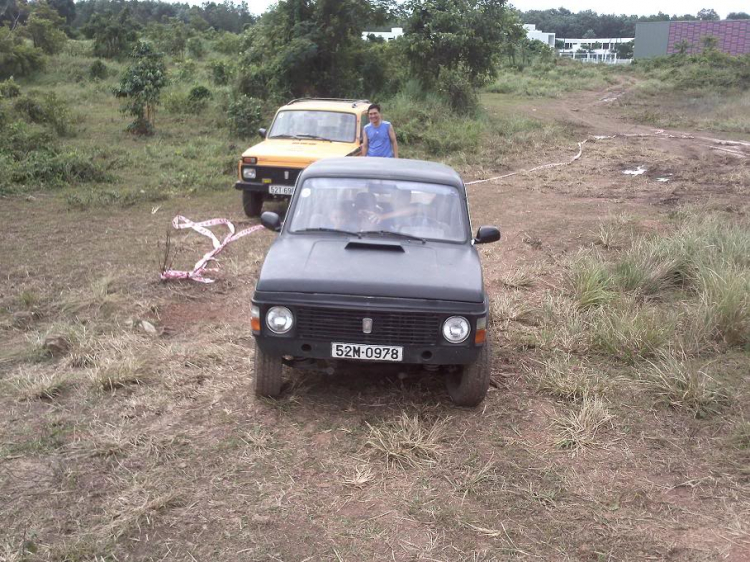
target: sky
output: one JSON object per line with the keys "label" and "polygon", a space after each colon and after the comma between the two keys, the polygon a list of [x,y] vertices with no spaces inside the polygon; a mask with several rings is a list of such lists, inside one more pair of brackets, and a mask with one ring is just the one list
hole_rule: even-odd
{"label": "sky", "polygon": [[[511,0],[511,4],[521,11],[534,10],[542,10],[563,7],[573,12],[577,12],[589,9],[601,14],[653,15],[660,11],[672,15],[695,14],[703,8],[712,8],[724,19],[728,13],[742,11],[750,13],[750,2],[746,0],[684,0],[631,0],[626,3],[618,3],[614,2],[606,3],[596,0]],[[251,13],[260,14],[267,10],[276,0],[247,0]],[[201,4],[201,0],[193,0],[188,3]]]}

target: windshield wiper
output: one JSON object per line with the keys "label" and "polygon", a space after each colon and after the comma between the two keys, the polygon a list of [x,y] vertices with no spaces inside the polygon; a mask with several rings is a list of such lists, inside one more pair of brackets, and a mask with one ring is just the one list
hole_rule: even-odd
{"label": "windshield wiper", "polygon": [[395,232],[386,230],[371,230],[367,231],[360,231],[359,234],[362,235],[369,235],[392,236],[399,237],[401,238],[418,241],[424,244],[427,241],[423,238],[408,234],[399,232]]}
{"label": "windshield wiper", "polygon": [[271,139],[280,138],[291,139],[298,138],[294,135],[282,134],[276,134],[274,135],[269,135],[268,138]]}
{"label": "windshield wiper", "polygon": [[345,234],[361,238],[361,233],[350,231],[332,228],[324,227],[317,227],[315,228],[308,228],[300,230],[293,231],[294,233],[317,232],[328,232]]}
{"label": "windshield wiper", "polygon": [[297,138],[304,138],[316,140],[320,140],[324,141],[333,142],[332,140],[327,138],[316,135],[308,134],[299,134],[294,137]]}

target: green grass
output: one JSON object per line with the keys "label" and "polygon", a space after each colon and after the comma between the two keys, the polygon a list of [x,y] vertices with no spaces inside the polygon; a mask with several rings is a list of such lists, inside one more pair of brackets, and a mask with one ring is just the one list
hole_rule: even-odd
{"label": "green grass", "polygon": [[570,92],[602,88],[617,82],[617,76],[627,70],[620,67],[614,67],[607,65],[586,64],[578,62],[558,60],[556,64],[542,63],[527,67],[522,70],[507,68],[501,69],[495,81],[486,90],[490,92],[529,97],[560,97]]}

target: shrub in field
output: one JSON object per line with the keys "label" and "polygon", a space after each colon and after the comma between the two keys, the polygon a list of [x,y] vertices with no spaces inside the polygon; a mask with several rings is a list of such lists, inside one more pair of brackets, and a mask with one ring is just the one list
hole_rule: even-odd
{"label": "shrub in field", "polygon": [[218,52],[228,55],[235,55],[240,54],[242,42],[242,36],[233,33],[225,32],[219,35],[213,44],[213,48]]}
{"label": "shrub in field", "polygon": [[19,85],[15,81],[12,76],[6,80],[0,83],[0,98],[13,98],[17,97],[21,94],[21,90]]}
{"label": "shrub in field", "polygon": [[212,96],[212,94],[210,90],[204,86],[196,86],[191,89],[187,98],[190,112],[194,113],[198,113],[204,110]]}
{"label": "shrub in field", "polygon": [[200,59],[204,57],[206,53],[204,42],[200,38],[196,37],[191,37],[193,38],[188,39],[186,45],[187,51],[189,56],[195,59]]}
{"label": "shrub in field", "polygon": [[262,106],[260,101],[254,98],[245,95],[241,95],[228,103],[227,115],[229,128],[232,133],[238,136],[245,138],[249,137],[255,134],[262,121]]}
{"label": "shrub in field", "polygon": [[174,81],[190,83],[196,81],[197,67],[196,62],[190,59],[186,59],[175,64],[175,69],[173,73]]}
{"label": "shrub in field", "polygon": [[35,123],[48,125],[52,127],[58,135],[66,135],[72,132],[71,113],[66,104],[56,96],[55,92],[51,92],[44,95],[41,99],[27,95],[17,98],[14,104],[14,109],[20,114],[24,115],[30,122]]}
{"label": "shrub in field", "polygon": [[472,84],[468,78],[465,69],[453,69],[441,68],[438,77],[436,86],[438,92],[446,99],[451,110],[461,114],[471,114],[476,111],[478,104],[478,97]]}
{"label": "shrub in field", "polygon": [[209,63],[210,74],[214,84],[217,85],[227,85],[234,74],[234,69],[232,65],[229,61],[218,60]]}
{"label": "shrub in field", "polygon": [[90,65],[89,70],[89,77],[93,80],[101,80],[106,78],[108,74],[108,69],[106,65],[100,60],[96,60]]}
{"label": "shrub in field", "polygon": [[114,90],[114,94],[118,97],[127,99],[121,111],[134,117],[134,121],[128,126],[127,130],[135,134],[144,135],[153,134],[156,107],[159,102],[162,88],[167,84],[166,69],[162,60],[162,54],[154,51],[148,43],[140,42],[135,48],[131,56],[134,60],[121,79],[119,87]]}

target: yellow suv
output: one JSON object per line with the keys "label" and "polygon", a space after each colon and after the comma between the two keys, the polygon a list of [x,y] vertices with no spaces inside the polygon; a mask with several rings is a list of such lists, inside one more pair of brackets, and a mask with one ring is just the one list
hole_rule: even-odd
{"label": "yellow suv", "polygon": [[247,149],[238,163],[239,180],[235,184],[235,188],[242,191],[243,208],[248,217],[260,216],[264,200],[291,197],[299,173],[310,164],[323,158],[345,156],[358,156],[361,151],[363,128],[367,123],[367,110],[370,104],[369,100],[316,98],[294,99],[278,109],[269,130],[260,129],[259,133],[265,140]]}

